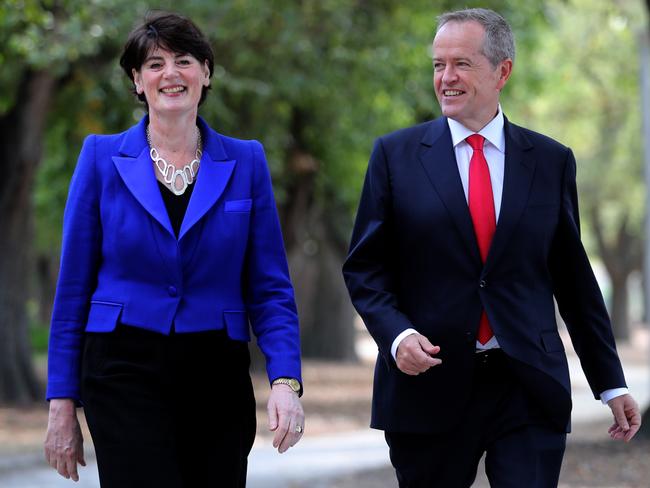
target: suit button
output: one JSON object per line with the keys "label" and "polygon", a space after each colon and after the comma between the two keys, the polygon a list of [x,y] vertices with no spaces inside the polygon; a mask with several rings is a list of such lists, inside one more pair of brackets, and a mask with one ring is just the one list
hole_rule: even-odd
{"label": "suit button", "polygon": [[176,297],[178,293],[177,288],[174,286],[169,286],[167,290],[170,297]]}
{"label": "suit button", "polygon": [[487,286],[487,282],[484,280],[480,280],[479,285],[480,288],[485,288]]}
{"label": "suit button", "polygon": [[475,338],[472,333],[473,332],[467,331],[465,334],[466,338],[466,342],[470,343],[475,342]]}

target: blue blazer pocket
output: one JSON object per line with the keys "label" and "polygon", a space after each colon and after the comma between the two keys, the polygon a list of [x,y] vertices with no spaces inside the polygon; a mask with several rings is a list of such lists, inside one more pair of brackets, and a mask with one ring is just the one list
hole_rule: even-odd
{"label": "blue blazer pocket", "polygon": [[122,311],[123,305],[118,303],[99,301],[91,301],[91,304],[86,329],[87,332],[110,332],[114,330],[116,326]]}
{"label": "blue blazer pocket", "polygon": [[246,311],[224,311],[223,314],[225,327],[228,335],[231,339],[243,341],[251,341],[248,317]]}
{"label": "blue blazer pocket", "polygon": [[252,199],[241,199],[239,200],[229,200],[225,201],[225,212],[250,212],[252,207]]}
{"label": "blue blazer pocket", "polygon": [[547,353],[558,352],[564,352],[564,346],[562,341],[557,331],[548,331],[541,333],[541,338],[542,344],[544,348]]}

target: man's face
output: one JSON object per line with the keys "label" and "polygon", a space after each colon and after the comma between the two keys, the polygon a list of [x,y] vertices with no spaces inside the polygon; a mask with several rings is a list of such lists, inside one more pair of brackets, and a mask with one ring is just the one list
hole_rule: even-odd
{"label": "man's face", "polygon": [[482,53],[485,31],[482,25],[474,21],[466,22],[447,22],[436,35],[433,44],[434,89],[444,115],[459,122],[469,129],[477,132],[490,122],[497,112],[500,91],[509,77],[512,69],[512,61],[508,59],[493,67],[487,57]]}

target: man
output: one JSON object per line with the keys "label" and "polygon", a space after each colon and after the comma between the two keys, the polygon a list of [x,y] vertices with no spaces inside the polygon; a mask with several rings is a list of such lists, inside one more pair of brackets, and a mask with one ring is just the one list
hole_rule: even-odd
{"label": "man", "polygon": [[567,361],[555,321],[554,296],[595,397],[608,404],[615,418],[609,435],[629,442],[640,426],[639,408],[627,391],[604,302],[580,239],[574,160],[571,150],[548,138],[510,123],[500,110],[499,95],[511,74],[515,53],[511,28],[499,14],[481,8],[442,14],[433,44],[434,87],[444,117],[378,138],[370,160],[348,256],[343,271],[354,304],[378,345],[371,426],[384,431],[400,487],[470,487],[480,458],[485,452],[487,474],[492,487],[556,487],[570,421],[571,400]]}

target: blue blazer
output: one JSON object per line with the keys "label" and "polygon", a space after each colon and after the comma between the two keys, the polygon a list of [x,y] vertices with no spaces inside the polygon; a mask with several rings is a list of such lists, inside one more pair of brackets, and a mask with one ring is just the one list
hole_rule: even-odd
{"label": "blue blazer", "polygon": [[269,172],[262,145],[256,141],[244,141],[217,134],[199,117],[204,146],[199,173],[178,237],[174,234],[156,179],[145,135],[148,119],[146,115],[137,126],[117,135],[90,135],[84,142],[70,186],[64,217],[61,263],[50,331],[47,398],[79,398],[80,361],[84,332],[111,332],[118,322],[168,335],[172,327],[179,333],[224,329],[232,340],[250,341],[249,323],[265,356],[269,380],[284,376],[300,379],[300,361],[298,319]]}
{"label": "blue blazer", "polygon": [[[380,357],[375,372],[372,425],[383,430],[401,432],[433,432],[453,429],[469,399],[473,377],[475,342],[481,311],[485,309],[493,332],[512,365],[512,369],[559,430],[568,428],[571,408],[569,372],[563,346],[556,326],[554,296],[595,397],[607,389],[626,386],[602,296],[580,239],[575,160],[570,149],[549,138],[505,121],[505,168],[501,211],[486,262],[482,263],[458,169],[447,121],[444,117],[379,138],[371,156],[344,273],[353,302],[379,347]],[[442,364],[414,377],[399,371],[389,350],[397,334],[412,326],[441,348]]]}

